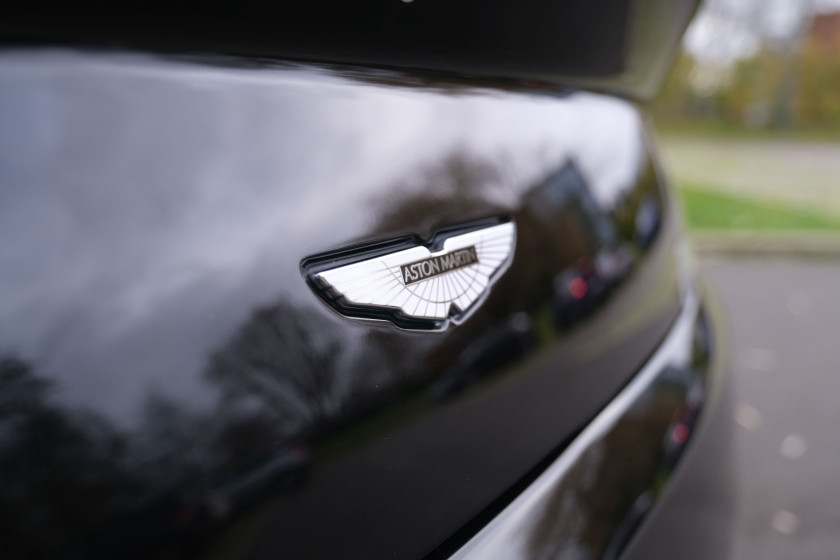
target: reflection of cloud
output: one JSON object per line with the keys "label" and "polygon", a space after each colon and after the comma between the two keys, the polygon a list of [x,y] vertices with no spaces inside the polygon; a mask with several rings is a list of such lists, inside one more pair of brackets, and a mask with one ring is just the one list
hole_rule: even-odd
{"label": "reflection of cloud", "polygon": [[166,386],[167,393],[201,401],[211,398],[198,376],[206,357],[257,304],[275,299],[279,289],[304,290],[297,266],[301,257],[369,234],[375,211],[370,202],[387,186],[396,185],[460,147],[493,161],[504,155],[511,199],[561,161],[573,156],[589,179],[594,196],[602,203],[611,200],[634,179],[641,156],[635,111],[621,102],[583,93],[558,100],[509,94],[448,96],[434,91],[417,92],[349,81],[324,71],[299,68],[264,70],[221,68],[135,56],[15,52],[0,56],[0,186],[0,240],[0,260],[4,273],[0,282],[0,341],[35,361],[47,375],[60,379],[75,400],[108,405],[111,416],[128,419],[151,386]]}

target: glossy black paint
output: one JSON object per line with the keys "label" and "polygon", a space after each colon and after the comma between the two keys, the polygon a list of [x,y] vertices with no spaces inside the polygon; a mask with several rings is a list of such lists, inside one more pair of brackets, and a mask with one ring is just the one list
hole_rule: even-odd
{"label": "glossy black paint", "polygon": [[[198,556],[416,558],[453,552],[541,471],[634,374],[664,337],[680,308],[680,289],[674,244],[678,231],[646,144],[643,121],[632,104],[592,94],[535,95],[416,82],[402,74],[293,65],[253,69],[133,55],[18,51],[0,56],[0,350],[0,476],[0,545],[14,557]],[[319,303],[299,272],[305,257],[368,240],[413,235],[426,239],[443,227],[502,215],[513,217],[519,230],[514,261],[481,308],[464,324],[444,333],[414,333],[347,320]]]}
{"label": "glossy black paint", "polygon": [[[491,79],[516,84],[526,80],[531,88],[536,82],[568,86],[571,80],[643,98],[653,95],[700,0],[593,0],[581,1],[521,0],[517,3],[468,0],[374,0],[358,3],[328,0],[318,2],[204,1],[103,3],[79,0],[71,4],[10,2],[0,7],[0,40],[8,44],[63,45],[154,50],[178,54],[211,52],[239,55],[372,65],[448,72],[450,78]],[[260,63],[252,57],[247,64]]]}

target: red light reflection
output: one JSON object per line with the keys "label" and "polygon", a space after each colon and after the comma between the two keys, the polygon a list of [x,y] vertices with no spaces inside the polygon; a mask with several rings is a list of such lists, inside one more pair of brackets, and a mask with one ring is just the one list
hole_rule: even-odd
{"label": "red light reflection", "polygon": [[671,438],[674,443],[678,445],[684,444],[688,439],[690,435],[690,429],[686,424],[680,423],[675,426],[672,430],[671,434]]}
{"label": "red light reflection", "polygon": [[588,286],[585,280],[579,277],[576,277],[570,281],[568,286],[569,292],[575,299],[581,299],[585,296],[588,291]]}

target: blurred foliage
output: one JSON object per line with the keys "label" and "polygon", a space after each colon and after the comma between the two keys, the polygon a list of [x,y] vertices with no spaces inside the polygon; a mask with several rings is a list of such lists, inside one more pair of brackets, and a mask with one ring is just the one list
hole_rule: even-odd
{"label": "blurred foliage", "polygon": [[790,54],[768,47],[759,51],[753,56],[726,66],[716,66],[696,60],[685,50],[680,54],[653,108],[654,117],[658,124],[666,126],[700,124],[713,122],[727,128],[762,129],[826,130],[840,134],[840,48],[830,49],[806,39],[801,46]]}
{"label": "blurred foliage", "polygon": [[801,56],[798,86],[797,107],[797,116],[803,124],[814,125],[828,125],[834,127],[840,127],[840,49],[832,56],[826,55],[813,45],[807,45]]}

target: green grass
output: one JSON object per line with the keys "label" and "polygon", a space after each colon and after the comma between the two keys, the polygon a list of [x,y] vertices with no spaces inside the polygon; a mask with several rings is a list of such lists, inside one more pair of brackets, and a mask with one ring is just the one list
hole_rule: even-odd
{"label": "green grass", "polygon": [[769,140],[805,141],[828,142],[832,143],[840,142],[840,130],[834,127],[818,128],[820,127],[796,128],[789,130],[778,130],[766,128],[750,128],[713,121],[664,121],[655,123],[655,128],[661,136],[669,136],[731,140],[754,140],[758,141]]}
{"label": "green grass", "polygon": [[702,186],[683,184],[678,186],[678,193],[688,225],[691,229],[714,230],[757,230],[766,231],[789,230],[801,230],[840,231],[840,217],[813,210],[797,207],[791,207],[781,203],[731,196]]}

